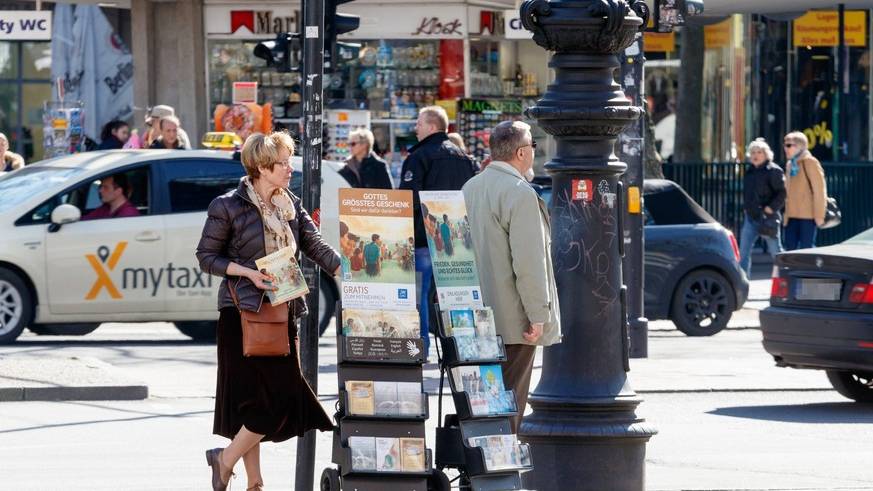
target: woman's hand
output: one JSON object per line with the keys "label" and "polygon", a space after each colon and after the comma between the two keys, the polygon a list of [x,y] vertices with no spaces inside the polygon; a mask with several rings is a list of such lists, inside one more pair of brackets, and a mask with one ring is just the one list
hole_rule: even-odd
{"label": "woman's hand", "polygon": [[246,276],[256,287],[262,290],[276,291],[278,288],[274,283],[274,279],[271,275],[265,274],[253,269],[249,269]]}

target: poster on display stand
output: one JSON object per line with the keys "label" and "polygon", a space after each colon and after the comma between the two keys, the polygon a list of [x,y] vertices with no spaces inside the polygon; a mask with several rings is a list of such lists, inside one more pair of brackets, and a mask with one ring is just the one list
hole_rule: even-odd
{"label": "poster on display stand", "polygon": [[457,109],[457,120],[458,132],[463,136],[469,152],[481,161],[490,153],[488,147],[491,129],[500,122],[508,120],[522,120],[524,107],[521,100],[517,99],[459,99]]}
{"label": "poster on display stand", "polygon": [[420,197],[422,212],[438,295],[439,305],[442,310],[457,308],[483,308],[481,291],[470,226],[462,191],[420,191]]}
{"label": "poster on display stand", "polygon": [[351,156],[351,149],[348,144],[348,139],[351,132],[358,129],[370,129],[371,125],[370,115],[370,111],[362,110],[325,110],[326,128],[326,137],[324,148],[324,158],[329,160],[340,161],[344,161]]}
{"label": "poster on display stand", "polygon": [[56,102],[46,101],[44,105],[43,117],[44,131],[44,158],[50,158],[68,155],[84,151],[85,138],[84,133],[84,111],[82,102],[68,102],[60,101]]}

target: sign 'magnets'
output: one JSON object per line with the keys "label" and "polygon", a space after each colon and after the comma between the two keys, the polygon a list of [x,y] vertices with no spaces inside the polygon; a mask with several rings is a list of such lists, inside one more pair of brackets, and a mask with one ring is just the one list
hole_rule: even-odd
{"label": "sign 'magnets'", "polygon": [[52,11],[0,11],[0,41],[17,40],[50,40],[52,28]]}

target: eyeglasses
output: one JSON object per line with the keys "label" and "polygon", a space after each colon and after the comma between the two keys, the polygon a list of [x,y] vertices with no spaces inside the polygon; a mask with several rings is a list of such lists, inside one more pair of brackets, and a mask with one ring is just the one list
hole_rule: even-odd
{"label": "eyeglasses", "polygon": [[790,148],[795,146],[795,144],[793,143],[784,143],[784,148]]}
{"label": "eyeglasses", "polygon": [[278,166],[287,169],[292,168],[292,163],[289,157],[289,160],[282,162],[276,161],[272,163],[273,167]]}
{"label": "eyeglasses", "polygon": [[528,146],[533,147],[531,148],[535,150],[537,147],[537,142],[534,140],[532,140],[531,143],[527,144],[517,147],[516,151],[518,149],[524,148]]}
{"label": "eyeglasses", "polygon": [[361,142],[355,141],[351,141],[350,143],[349,141],[349,146],[352,147],[357,146],[355,145],[361,144]]}

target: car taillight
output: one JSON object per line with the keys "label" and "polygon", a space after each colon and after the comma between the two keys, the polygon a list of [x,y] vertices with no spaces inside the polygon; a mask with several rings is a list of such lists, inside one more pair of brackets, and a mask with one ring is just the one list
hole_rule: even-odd
{"label": "car taillight", "polygon": [[867,304],[873,304],[873,279],[871,282],[866,284],[860,283],[855,284],[852,288],[849,297],[849,301],[852,303]]}
{"label": "car taillight", "polygon": [[781,278],[780,276],[778,267],[774,265],[772,276],[771,289],[771,298],[788,299],[788,278]]}
{"label": "car taillight", "polygon": [[731,244],[735,257],[736,261],[739,262],[740,260],[740,253],[738,244],[734,234],[732,232],[728,231],[729,239],[730,237]]}

